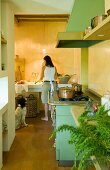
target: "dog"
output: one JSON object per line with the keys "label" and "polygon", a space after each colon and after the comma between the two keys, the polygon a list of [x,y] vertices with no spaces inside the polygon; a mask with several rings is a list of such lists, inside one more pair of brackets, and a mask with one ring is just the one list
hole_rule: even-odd
{"label": "dog", "polygon": [[26,114],[26,99],[23,97],[22,97],[18,99],[17,103],[18,105],[15,111],[15,129],[19,129],[21,127],[27,127],[28,125],[25,120]]}

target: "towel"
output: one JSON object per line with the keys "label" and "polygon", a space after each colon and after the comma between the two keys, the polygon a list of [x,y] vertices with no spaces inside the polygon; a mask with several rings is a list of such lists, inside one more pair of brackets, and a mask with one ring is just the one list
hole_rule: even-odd
{"label": "towel", "polygon": [[28,92],[28,84],[15,84],[15,92],[18,93],[22,93],[22,91]]}

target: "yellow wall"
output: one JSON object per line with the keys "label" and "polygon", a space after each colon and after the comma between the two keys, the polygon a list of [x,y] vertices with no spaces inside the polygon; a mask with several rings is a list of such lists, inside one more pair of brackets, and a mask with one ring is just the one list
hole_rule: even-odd
{"label": "yellow wall", "polygon": [[105,14],[109,8],[110,10],[110,0],[105,0]]}
{"label": "yellow wall", "polygon": [[101,95],[103,95],[105,92],[110,91],[110,40],[106,41],[105,41],[101,43],[91,47],[90,49],[89,47],[89,77],[88,75],[89,81],[89,88],[90,88],[95,91]]}
{"label": "yellow wall", "polygon": [[[81,54],[80,53],[80,49],[67,48],[67,49],[60,48],[55,48],[57,41],[57,33],[60,32],[65,31],[66,26],[66,22],[20,22],[16,24],[15,25],[15,55],[19,55],[19,58],[24,58],[25,60],[25,79],[31,81],[33,80],[32,73],[34,72],[38,74],[40,73],[42,61],[43,57],[47,54],[50,55],[54,63],[57,68],[58,73],[63,74],[70,74],[72,75],[74,73],[78,74],[78,78],[80,79],[80,58]],[[42,50],[44,48],[46,49],[46,53],[43,53]]]}

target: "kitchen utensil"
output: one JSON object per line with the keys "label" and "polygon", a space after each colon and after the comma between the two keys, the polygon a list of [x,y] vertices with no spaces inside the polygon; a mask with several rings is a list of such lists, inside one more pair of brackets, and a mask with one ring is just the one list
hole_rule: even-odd
{"label": "kitchen utensil", "polygon": [[63,98],[68,99],[73,98],[75,96],[75,92],[73,88],[67,87],[61,87],[63,88],[59,88],[59,98]]}
{"label": "kitchen utensil", "polygon": [[95,16],[95,17],[91,19],[91,27],[94,28],[95,27],[104,20],[107,16],[108,15],[103,15],[99,16]]}
{"label": "kitchen utensil", "polygon": [[82,92],[82,85],[81,84],[73,83],[72,86],[75,92]]}
{"label": "kitchen utensil", "polygon": [[60,85],[61,84],[65,84],[69,82],[67,81],[71,78],[70,77],[69,75],[63,75],[65,76],[60,76],[58,77]]}
{"label": "kitchen utensil", "polygon": [[92,28],[93,27],[89,26],[85,29],[85,36],[86,34],[91,32]]}
{"label": "kitchen utensil", "polygon": [[73,74],[68,81],[69,84],[77,83],[78,81],[78,79],[77,74]]}

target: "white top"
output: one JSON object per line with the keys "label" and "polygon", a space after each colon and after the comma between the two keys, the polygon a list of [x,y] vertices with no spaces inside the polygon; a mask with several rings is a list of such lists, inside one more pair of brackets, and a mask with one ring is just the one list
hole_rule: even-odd
{"label": "white top", "polygon": [[50,81],[54,81],[55,69],[55,67],[47,67],[47,65],[44,71],[44,76],[43,81],[47,81],[45,80]]}
{"label": "white top", "polygon": [[54,79],[55,71],[55,67],[47,67],[47,65],[44,71],[44,76],[43,81],[50,81],[51,88],[51,92],[54,91],[54,87],[52,81],[56,80]]}

